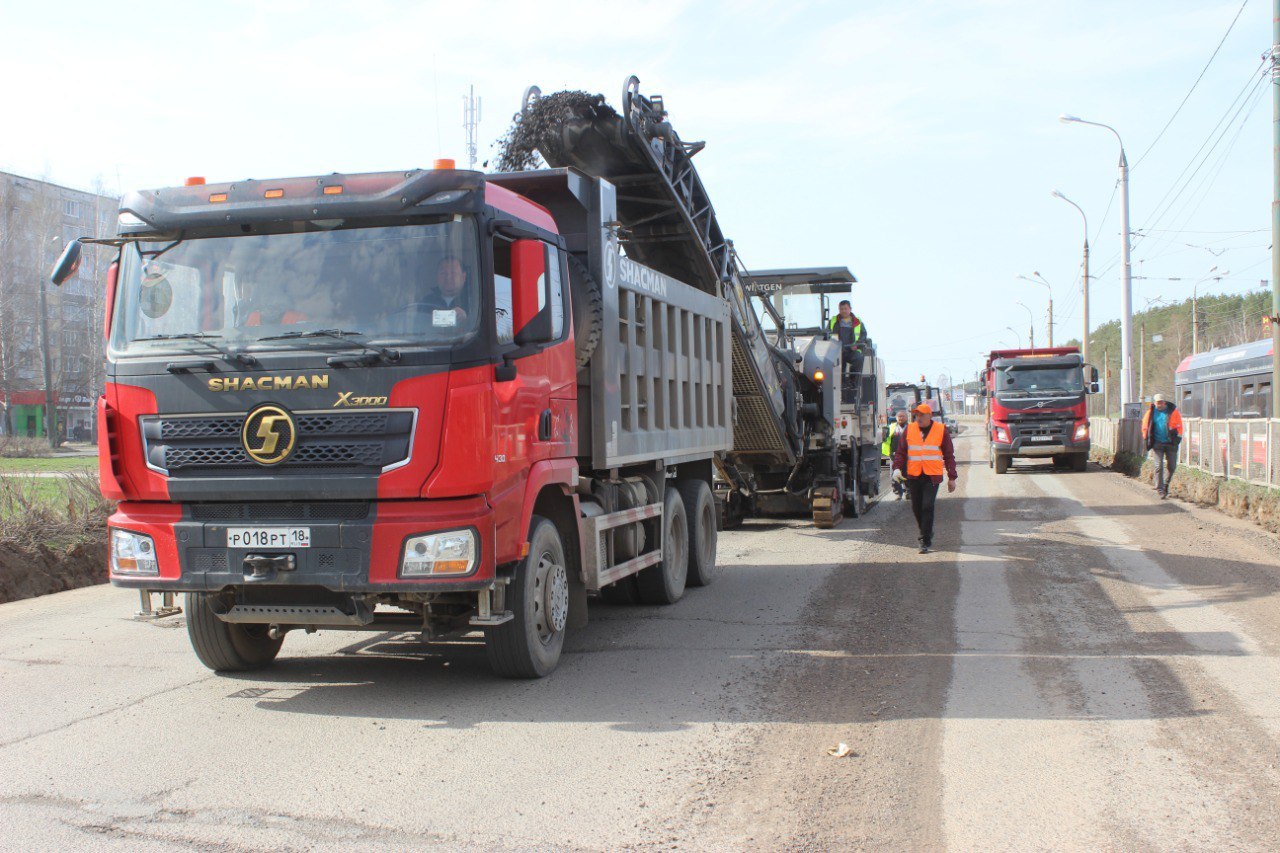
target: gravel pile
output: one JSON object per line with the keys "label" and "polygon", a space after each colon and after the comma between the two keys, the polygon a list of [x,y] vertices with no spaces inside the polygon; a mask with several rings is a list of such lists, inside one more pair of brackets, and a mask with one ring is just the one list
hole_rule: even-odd
{"label": "gravel pile", "polygon": [[541,96],[530,109],[513,117],[512,127],[498,140],[499,154],[494,169],[500,172],[532,170],[540,167],[544,161],[539,152],[559,137],[563,125],[572,120],[616,115],[615,111],[605,103],[604,97],[599,94],[592,95],[584,91],[567,90]]}

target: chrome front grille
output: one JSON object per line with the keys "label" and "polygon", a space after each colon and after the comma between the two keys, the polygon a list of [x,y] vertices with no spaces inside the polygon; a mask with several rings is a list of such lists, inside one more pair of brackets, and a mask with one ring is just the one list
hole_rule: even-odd
{"label": "chrome front grille", "polygon": [[[298,445],[285,461],[268,469],[281,475],[355,473],[378,473],[403,464],[410,456],[417,411],[409,409],[330,411],[294,412]],[[248,457],[240,438],[246,413],[208,415],[150,415],[139,419],[149,468],[176,477],[231,476],[264,470]]]}

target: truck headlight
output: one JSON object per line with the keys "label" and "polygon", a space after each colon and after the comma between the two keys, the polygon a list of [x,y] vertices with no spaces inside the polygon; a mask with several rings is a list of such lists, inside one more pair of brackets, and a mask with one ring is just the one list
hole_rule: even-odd
{"label": "truck headlight", "polygon": [[409,538],[405,543],[400,573],[402,577],[416,577],[436,575],[464,575],[470,573],[476,564],[477,552],[477,542],[475,532],[469,529],[442,532]]}
{"label": "truck headlight", "polygon": [[117,575],[148,575],[155,576],[159,574],[155,545],[152,537],[120,529],[113,529],[110,538],[110,561],[111,573]]}
{"label": "truck headlight", "polygon": [[995,432],[995,441],[1002,443],[1009,443],[1009,435],[1006,429],[1002,427],[996,427]]}
{"label": "truck headlight", "polygon": [[1079,441],[1088,438],[1089,430],[1088,422],[1082,422],[1076,425],[1074,433],[1074,440]]}

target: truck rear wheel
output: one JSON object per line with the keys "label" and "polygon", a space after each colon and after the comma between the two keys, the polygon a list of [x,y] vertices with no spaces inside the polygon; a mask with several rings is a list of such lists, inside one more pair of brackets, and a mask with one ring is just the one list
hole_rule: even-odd
{"label": "truck rear wheel", "polygon": [[687,514],[688,530],[688,564],[687,585],[699,587],[708,586],[714,578],[716,566],[717,532],[717,511],[711,489],[705,481],[693,479],[679,482],[678,487]]}
{"label": "truck rear wheel", "polygon": [[268,634],[269,626],[265,624],[241,624],[224,622],[216,616],[210,605],[210,595],[203,593],[186,593],[184,607],[190,641],[199,660],[209,669],[219,672],[247,671],[265,667],[275,659],[284,639],[272,639]]}
{"label": "truck rear wheel", "polygon": [[509,678],[538,678],[549,674],[556,666],[562,651],[568,617],[569,588],[564,547],[559,532],[550,520],[536,515],[532,518],[529,555],[517,568],[514,580],[507,589],[507,602],[513,613],[513,620],[485,629],[486,652],[492,669],[498,675]]}
{"label": "truck rear wheel", "polygon": [[641,601],[646,604],[657,605],[675,604],[681,597],[685,589],[688,575],[689,527],[684,504],[678,491],[668,486],[665,491],[663,515],[663,558],[661,562],[637,573],[636,580]]}
{"label": "truck rear wheel", "polygon": [[1001,475],[1006,473],[1009,469],[1011,461],[1011,457],[998,454],[994,454],[994,469],[996,474]]}

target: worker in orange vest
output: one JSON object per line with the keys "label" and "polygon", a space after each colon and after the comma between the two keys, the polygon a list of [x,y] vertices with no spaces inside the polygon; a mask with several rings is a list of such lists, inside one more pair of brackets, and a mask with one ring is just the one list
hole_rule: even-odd
{"label": "worker in orange vest", "polygon": [[899,441],[892,463],[892,479],[899,483],[905,481],[919,530],[920,554],[928,553],[932,547],[935,506],[938,490],[945,472],[948,483],[948,492],[954,492],[958,477],[951,437],[943,424],[934,420],[931,406],[926,402],[919,405],[913,410],[914,422],[906,428],[903,440]]}
{"label": "worker in orange vest", "polygon": [[[1169,485],[1176,468],[1179,447],[1182,437],[1183,426],[1181,415],[1176,406],[1166,400],[1163,394],[1156,393],[1152,405],[1144,412],[1141,424],[1142,433],[1148,451],[1152,452],[1155,463],[1155,489],[1162,499],[1167,498]],[[1166,478],[1165,473],[1166,465],[1168,473]]]}

